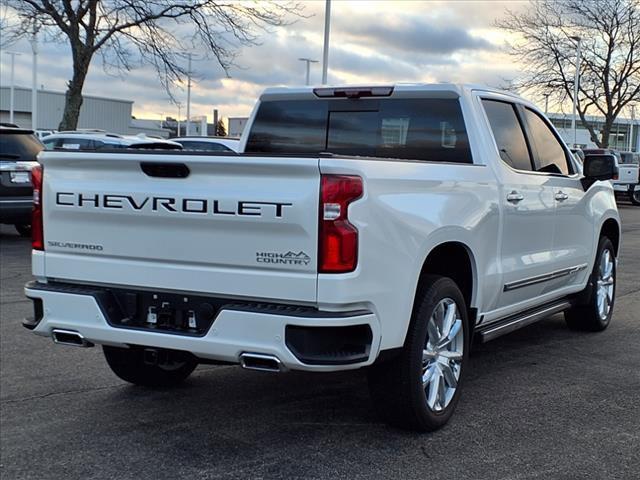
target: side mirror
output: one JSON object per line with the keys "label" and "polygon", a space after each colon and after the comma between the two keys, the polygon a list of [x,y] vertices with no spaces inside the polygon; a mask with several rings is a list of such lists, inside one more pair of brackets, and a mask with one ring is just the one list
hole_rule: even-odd
{"label": "side mirror", "polygon": [[616,157],[612,154],[594,154],[592,155],[586,155],[584,160],[583,169],[584,176],[583,185],[586,189],[597,181],[611,180],[618,178],[618,169]]}

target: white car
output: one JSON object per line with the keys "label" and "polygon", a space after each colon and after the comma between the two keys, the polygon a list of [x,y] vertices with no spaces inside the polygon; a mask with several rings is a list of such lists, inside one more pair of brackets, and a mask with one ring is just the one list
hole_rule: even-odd
{"label": "white car", "polygon": [[182,145],[185,150],[190,150],[216,152],[238,152],[240,141],[239,139],[225,137],[179,137],[177,138],[173,138],[172,140]]}
{"label": "white car", "polygon": [[147,136],[143,134],[137,135],[122,135],[104,132],[99,130],[80,130],[78,131],[65,131],[52,134],[43,138],[42,142],[47,150],[61,149],[64,150],[76,150],[89,151],[107,149],[128,149],[132,148],[141,149],[156,149],[181,150],[182,146],[175,142],[165,139]]}
{"label": "white car", "polygon": [[[385,87],[272,88],[263,93],[251,117],[238,154],[212,155],[205,152],[43,152],[38,156],[43,168],[34,170],[33,282],[26,285],[26,295],[35,302],[34,317],[24,321],[25,327],[60,344],[86,347],[100,344],[110,368],[122,379],[140,385],[175,385],[187,378],[199,363],[235,363],[252,370],[321,372],[366,368],[372,398],[381,414],[392,424],[423,431],[442,427],[453,414],[468,370],[472,341],[485,342],[561,311],[571,329],[603,331],[612,319],[621,236],[620,221],[610,180],[617,173],[615,157],[605,154],[585,157],[582,174],[558,132],[535,105],[509,93],[478,86],[405,84]],[[504,398],[495,391],[496,409]]]}

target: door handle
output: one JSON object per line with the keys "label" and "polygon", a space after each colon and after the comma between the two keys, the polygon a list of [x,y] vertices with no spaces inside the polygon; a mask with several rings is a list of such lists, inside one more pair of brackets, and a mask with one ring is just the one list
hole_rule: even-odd
{"label": "door handle", "polygon": [[563,201],[568,199],[569,197],[569,195],[561,191],[560,191],[556,193],[555,198],[558,201]]}
{"label": "door handle", "polygon": [[514,203],[515,204],[523,200],[524,196],[516,191],[514,189],[512,192],[508,194],[506,198],[508,202]]}

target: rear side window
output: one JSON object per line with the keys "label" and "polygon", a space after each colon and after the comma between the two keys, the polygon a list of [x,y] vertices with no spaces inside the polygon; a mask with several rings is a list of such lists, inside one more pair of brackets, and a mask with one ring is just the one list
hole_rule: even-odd
{"label": "rear side window", "polygon": [[535,145],[536,154],[535,161],[537,171],[569,175],[571,171],[568,165],[567,156],[565,150],[545,121],[535,112],[525,107],[525,115],[531,136]]}
{"label": "rear side window", "polygon": [[33,134],[19,133],[3,133],[0,134],[0,154],[2,154],[3,159],[7,159],[21,161],[35,161],[38,153],[43,150],[43,146],[37,138]]}
{"label": "rear side window", "polygon": [[357,100],[328,99],[324,100],[263,102],[259,109],[247,143],[246,152],[301,154],[314,154],[325,152],[338,154],[415,160],[472,163],[472,157],[460,105],[458,99],[389,99],[381,100],[361,99]]}
{"label": "rear side window", "polygon": [[60,142],[56,147],[61,148],[67,150],[91,150],[95,148],[92,140],[84,138],[63,138]]}
{"label": "rear side window", "polygon": [[176,141],[183,146],[185,150],[213,151],[214,152],[228,152],[233,150],[219,143],[198,141]]}
{"label": "rear side window", "polygon": [[502,160],[516,170],[532,171],[532,163],[522,127],[518,118],[514,105],[507,102],[483,99],[482,102],[490,124],[493,135],[495,140]]}

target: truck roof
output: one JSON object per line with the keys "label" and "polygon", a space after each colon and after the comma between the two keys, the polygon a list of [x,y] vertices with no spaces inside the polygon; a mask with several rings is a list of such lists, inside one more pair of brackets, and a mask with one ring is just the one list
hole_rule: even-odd
{"label": "truck roof", "polygon": [[442,82],[443,83],[404,83],[382,84],[351,84],[319,86],[295,86],[289,87],[283,86],[266,88],[260,97],[260,100],[266,100],[273,97],[292,99],[306,99],[319,97],[314,92],[320,90],[327,90],[331,89],[342,90],[364,90],[373,88],[388,89],[392,89],[391,95],[380,95],[384,96],[400,97],[409,94],[413,95],[418,94],[442,94],[446,96],[449,94],[459,97],[465,92],[469,92],[475,90],[497,93],[510,96],[514,98],[521,99],[519,95],[509,91],[478,84],[462,84]]}

